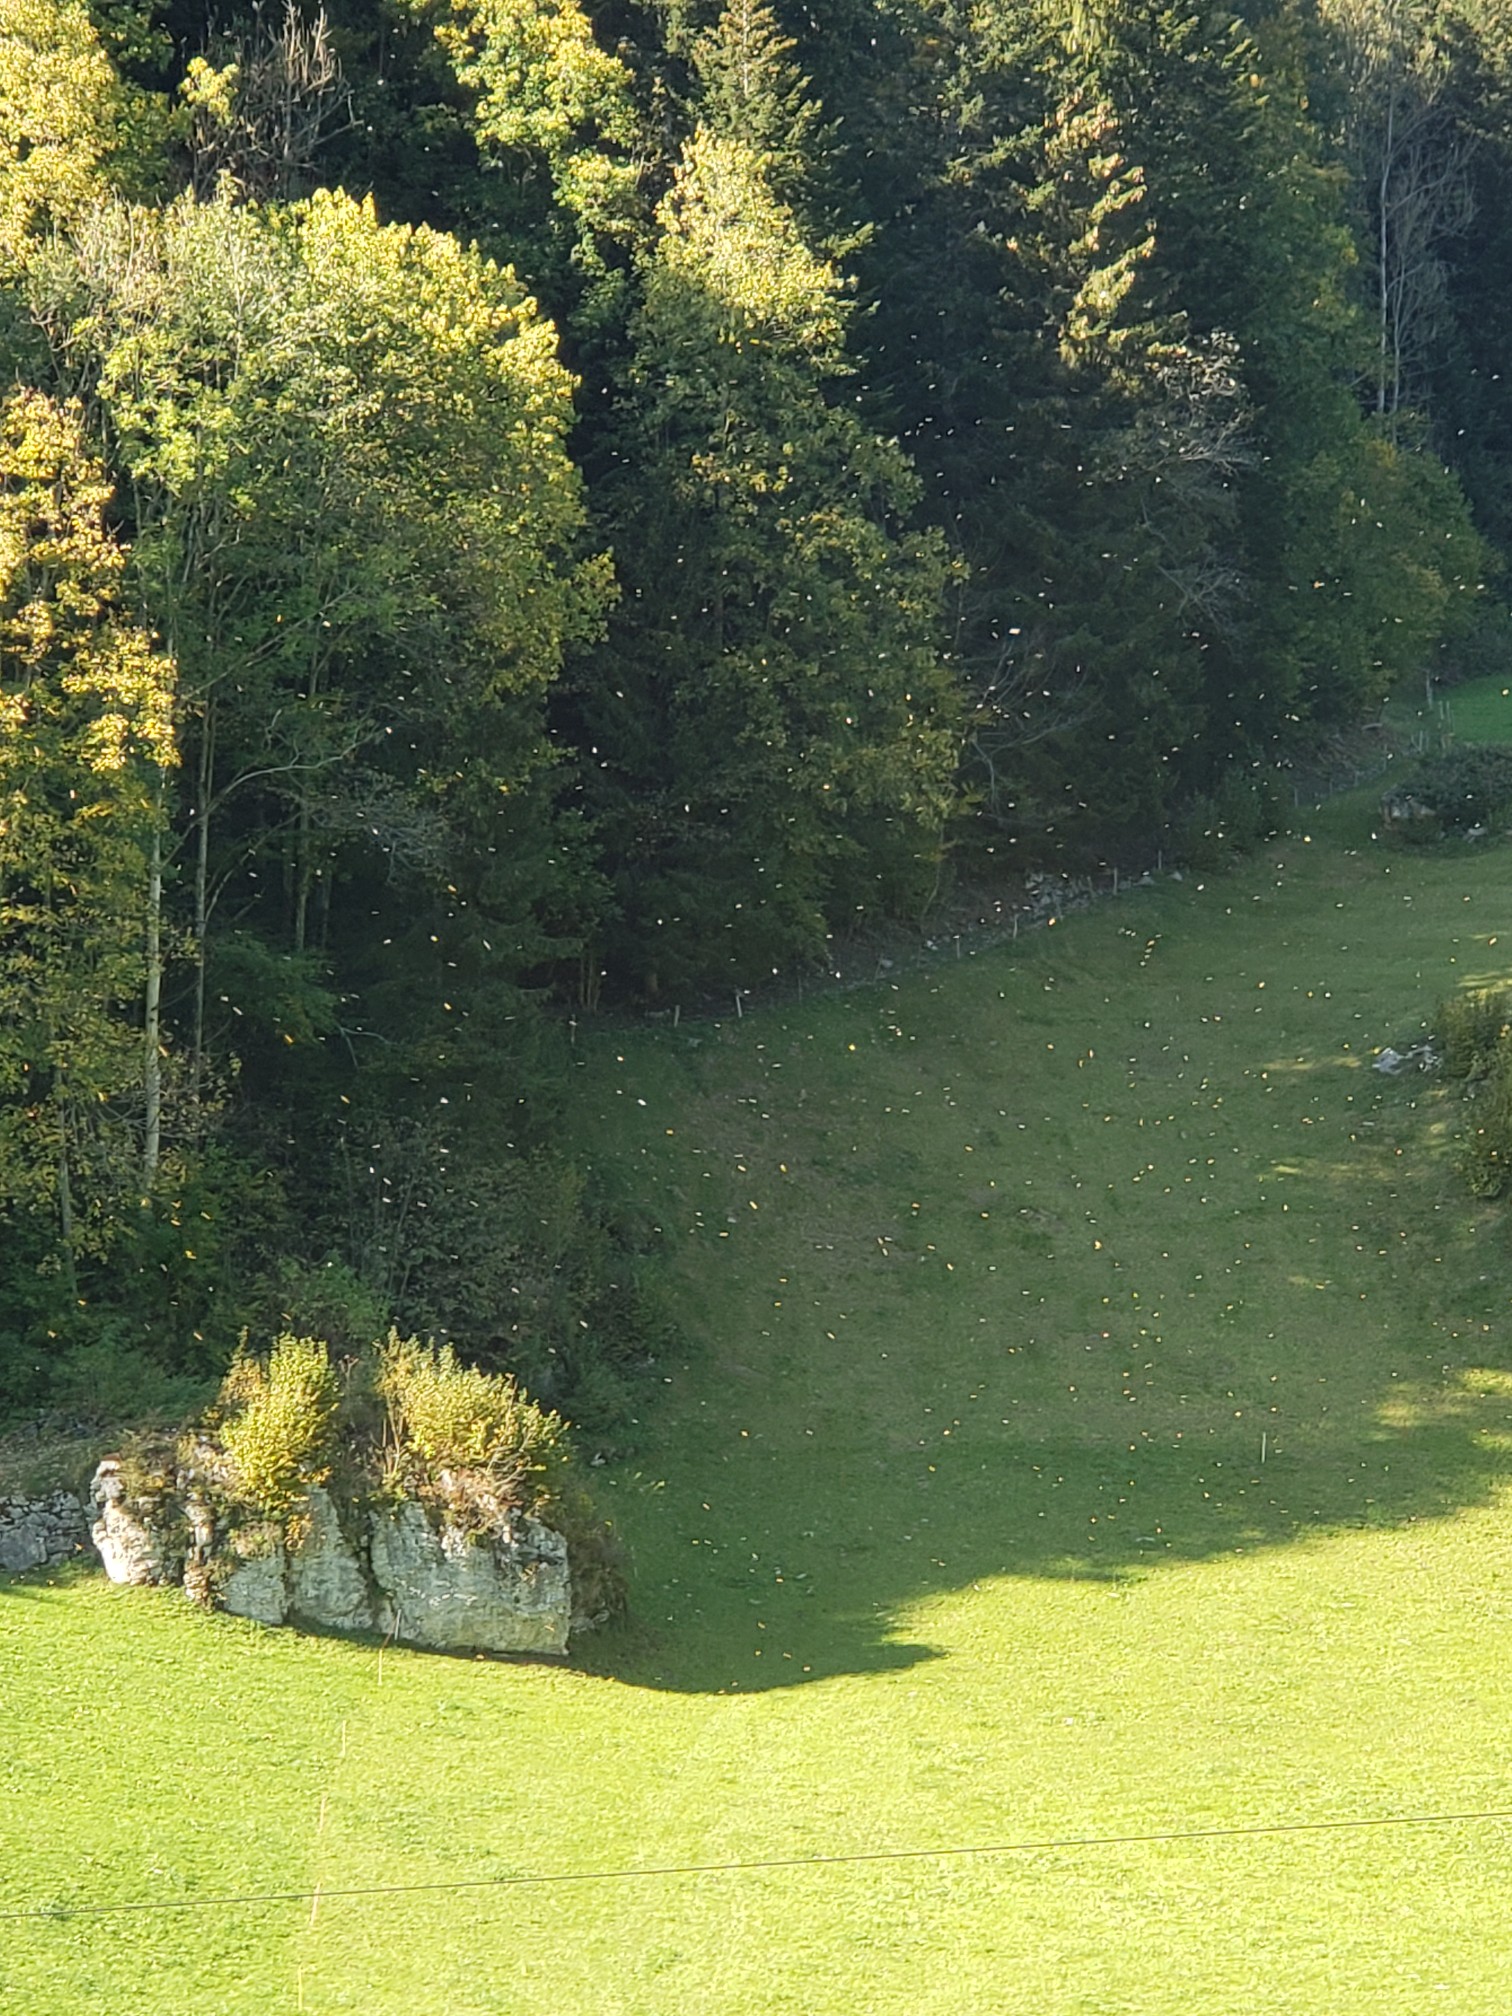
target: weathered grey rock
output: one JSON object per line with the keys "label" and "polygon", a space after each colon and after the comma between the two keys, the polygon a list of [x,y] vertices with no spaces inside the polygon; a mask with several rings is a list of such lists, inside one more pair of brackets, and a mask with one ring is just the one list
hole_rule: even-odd
{"label": "weathered grey rock", "polygon": [[299,1517],[300,1538],[287,1557],[286,1574],[287,1607],[289,1616],[322,1629],[365,1630],[374,1625],[374,1612],[367,1576],[355,1550],[344,1533],[329,1492],[314,1486]]}
{"label": "weathered grey rock", "polygon": [[181,1583],[193,1599],[273,1627],[290,1621],[342,1632],[375,1629],[430,1649],[564,1653],[574,1617],[566,1541],[549,1527],[502,1504],[483,1485],[446,1478],[444,1488],[469,1506],[467,1525],[413,1499],[369,1510],[351,1507],[345,1527],[330,1492],[312,1486],[287,1530],[277,1522],[243,1526],[216,1491],[212,1463],[199,1456],[160,1491],[132,1496],[113,1457],[101,1463],[91,1490],[99,1515],[91,1530],[108,1575],[121,1584]]}
{"label": "weathered grey rock", "polygon": [[223,1569],[216,1593],[220,1604],[227,1612],[274,1628],[285,1624],[290,1610],[286,1583],[286,1555],[281,1537],[275,1531],[268,1530],[232,1535],[227,1554],[236,1565]]}
{"label": "weathered grey rock", "polygon": [[1430,1041],[1419,1041],[1409,1046],[1405,1052],[1399,1052],[1392,1046],[1385,1046],[1375,1058],[1372,1069],[1385,1075],[1396,1075],[1409,1065],[1420,1071],[1436,1070],[1443,1060]]}
{"label": "weathered grey rock", "polygon": [[566,1542],[563,1537],[527,1515],[513,1514],[505,1531],[470,1535],[451,1522],[433,1523],[419,1503],[406,1502],[374,1512],[371,1523],[372,1573],[385,1598],[377,1625],[405,1641],[437,1649],[564,1653],[572,1616]]}
{"label": "weathered grey rock", "polygon": [[213,1602],[213,1578],[216,1549],[216,1519],[213,1505],[203,1489],[191,1479],[184,1490],[184,1507],[188,1533],[184,1573],[184,1591],[195,1601],[208,1607]]}
{"label": "weathered grey rock", "polygon": [[11,1494],[0,1496],[0,1572],[20,1573],[34,1568],[55,1565],[78,1554],[88,1542],[89,1530],[82,1502],[75,1494],[61,1490],[34,1498]]}
{"label": "weathered grey rock", "polygon": [[110,1580],[122,1585],[155,1586],[181,1579],[186,1551],[186,1535],[177,1506],[157,1497],[129,1497],[118,1460],[109,1456],[97,1467],[90,1494],[99,1514],[89,1531]]}
{"label": "weathered grey rock", "polygon": [[1025,878],[1026,909],[1033,921],[1042,921],[1090,905],[1096,893],[1091,879],[1044,871],[1030,871]]}
{"label": "weathered grey rock", "polygon": [[0,1569],[8,1573],[20,1573],[47,1564],[47,1551],[41,1531],[20,1511],[11,1512],[8,1508],[0,1521]]}
{"label": "weathered grey rock", "polygon": [[1439,823],[1439,816],[1434,809],[1403,786],[1393,786],[1383,794],[1380,805],[1382,823],[1389,828],[1395,829]]}

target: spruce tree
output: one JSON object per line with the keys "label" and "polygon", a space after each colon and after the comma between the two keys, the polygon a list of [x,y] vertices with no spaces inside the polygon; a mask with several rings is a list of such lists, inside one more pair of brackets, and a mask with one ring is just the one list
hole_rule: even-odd
{"label": "spruce tree", "polygon": [[631,371],[617,439],[618,468],[598,492],[623,587],[605,648],[578,671],[566,720],[582,754],[585,802],[602,845],[619,912],[604,956],[617,984],[655,993],[753,979],[824,957],[828,937],[859,920],[926,900],[937,873],[956,752],[952,696],[935,649],[945,561],[938,541],[909,527],[917,490],[904,456],[860,422],[848,391],[846,282],[779,191],[803,186],[802,140],[814,123],[765,8],[731,8],[696,48],[709,113],[688,142],[658,213],[656,242],[641,263]]}

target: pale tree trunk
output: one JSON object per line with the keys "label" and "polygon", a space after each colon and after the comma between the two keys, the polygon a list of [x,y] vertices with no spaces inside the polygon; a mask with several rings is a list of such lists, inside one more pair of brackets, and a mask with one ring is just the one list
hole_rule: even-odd
{"label": "pale tree trunk", "polygon": [[[142,1171],[144,1198],[150,1194],[155,1183],[160,1159],[162,1092],[161,1005],[163,965],[162,940],[162,828],[160,815],[154,824],[149,851],[146,922],[146,966],[144,1016],[144,1095],[145,1117]],[[159,809],[161,813],[162,785],[159,781]]]}
{"label": "pale tree trunk", "polygon": [[75,1223],[69,1150],[66,1101],[60,1080],[54,1091],[58,1128],[58,1154],[57,1169],[59,1228],[62,1242],[65,1283],[71,1299],[76,1298],[78,1286],[75,1259]]}
{"label": "pale tree trunk", "polygon": [[[56,1172],[59,1232],[61,1238],[65,1283],[71,1300],[77,1295],[75,1248],[76,1226],[71,1168],[65,1067],[58,1061],[59,1037],[55,1000],[46,1012],[46,1052],[51,1068],[50,1102],[56,1125]],[[50,863],[46,871],[45,906],[51,921],[56,919],[55,877]],[[51,937],[56,938],[56,921]]]}
{"label": "pale tree trunk", "polygon": [[208,923],[208,869],[214,761],[215,712],[213,694],[205,698],[196,785],[193,914],[195,961],[190,1078],[190,1101],[197,1112],[200,1105],[204,1065],[207,939]]}
{"label": "pale tree trunk", "polygon": [[[298,782],[298,809],[293,851],[292,922],[293,950],[302,955],[308,946],[309,907],[314,871],[312,844],[313,821],[310,788],[307,779],[301,775]],[[323,669],[318,653],[307,674],[306,699],[313,713],[322,691]]]}
{"label": "pale tree trunk", "polygon": [[306,950],[309,899],[311,882],[311,822],[307,790],[301,786],[295,849],[294,878],[293,950],[300,955]]}
{"label": "pale tree trunk", "polygon": [[1373,309],[1376,322],[1374,412],[1391,434],[1414,395],[1414,372],[1427,361],[1445,305],[1442,250],[1469,227],[1473,206],[1467,169],[1476,143],[1455,111],[1449,50],[1423,0],[1323,0],[1323,14],[1338,37],[1348,95],[1342,134],[1357,176],[1360,200],[1370,215],[1370,259],[1374,262]]}
{"label": "pale tree trunk", "polygon": [[1377,190],[1378,219],[1377,274],[1378,318],[1378,379],[1376,409],[1379,417],[1384,417],[1388,409],[1388,377],[1399,377],[1399,365],[1395,374],[1390,371],[1388,362],[1392,320],[1390,308],[1392,242],[1390,226],[1391,179],[1393,166],[1396,110],[1396,88],[1394,80],[1389,89]]}

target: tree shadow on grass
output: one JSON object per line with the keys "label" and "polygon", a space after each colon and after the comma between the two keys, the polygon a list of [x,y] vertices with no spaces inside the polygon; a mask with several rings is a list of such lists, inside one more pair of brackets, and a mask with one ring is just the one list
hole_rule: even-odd
{"label": "tree shadow on grass", "polygon": [[837,1675],[901,1670],[948,1655],[944,1646],[919,1641],[919,1609],[995,1581],[1011,1607],[1014,1579],[1135,1583],[1172,1566],[1244,1556],[1345,1532],[1439,1521],[1487,1501],[1512,1475],[1506,1393],[1464,1391],[1434,1407],[1431,1419],[1364,1420],[1324,1438],[1290,1439],[1261,1458],[1253,1435],[1101,1450],[1073,1440],[999,1441],[969,1432],[908,1457],[752,1448],[725,1484],[723,1517],[704,1509],[717,1501],[661,1502],[638,1550],[634,1624],[582,1642],[573,1664],[624,1684],[681,1692],[749,1692],[804,1685]]}
{"label": "tree shadow on grass", "polygon": [[[1261,1456],[1253,1432],[1101,1448],[1073,1436],[1024,1438],[969,1425],[924,1447],[792,1446],[754,1436],[734,1454],[678,1464],[693,1481],[639,1488],[629,1477],[605,1498],[629,1531],[636,1557],[631,1622],[575,1640],[571,1665],[619,1684],[684,1693],[757,1693],[851,1674],[900,1672],[948,1655],[946,1646],[920,1638],[917,1610],[994,1582],[1011,1607],[1014,1581],[1136,1582],[1171,1567],[1280,1549],[1345,1531],[1434,1523],[1486,1502],[1512,1477],[1512,1380],[1476,1371],[1443,1388],[1429,1407],[1397,1398],[1302,1436],[1294,1430]],[[93,1564],[77,1561],[0,1577],[0,1605],[60,1601]]]}
{"label": "tree shadow on grass", "polygon": [[1284,839],[1229,876],[1152,891],[1030,948],[794,1017],[727,1031],[685,1068],[663,1051],[635,1146],[639,1178],[678,1237],[688,1328],[720,1356],[717,1376],[693,1367],[656,1451],[667,1484],[652,1497],[621,1476],[606,1496],[633,1548],[638,1636],[584,1643],[585,1664],[626,1683],[691,1691],[766,1688],[917,1664],[981,1637],[985,1602],[1011,1610],[1026,1580],[1111,1584],[1367,1529],[1440,1521],[1491,1502],[1512,1473],[1512,1377],[1474,1368],[1511,1363],[1505,1208],[1475,1203],[1453,1170],[1459,1095],[1425,1075],[1372,1072],[1381,1047],[1429,1025],[1435,988],[1493,963],[1504,894],[1481,865],[1373,853],[1363,799]]}
{"label": "tree shadow on grass", "polygon": [[15,1572],[0,1571],[0,1604],[8,1600],[37,1600],[43,1596],[46,1586],[42,1571],[38,1570]]}

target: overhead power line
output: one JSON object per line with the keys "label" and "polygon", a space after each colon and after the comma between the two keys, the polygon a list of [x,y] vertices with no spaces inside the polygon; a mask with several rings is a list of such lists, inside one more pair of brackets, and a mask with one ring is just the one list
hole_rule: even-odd
{"label": "overhead power line", "polygon": [[1082,1849],[1103,1849],[1379,1829],[1512,1821],[1512,1809],[1474,1809],[1469,1811],[1264,1823],[1193,1830],[1074,1836],[952,1846],[887,1849],[714,1862],[635,1866],[441,1880],[430,1882],[340,1887],[321,1884],[306,1888],[203,1897],[86,1904],[47,1904],[0,1910],[0,1922],[84,1918],[274,1905],[578,1884],[645,1881],[933,1860],[955,1860]]}

